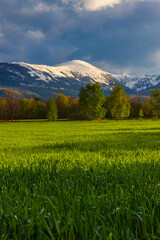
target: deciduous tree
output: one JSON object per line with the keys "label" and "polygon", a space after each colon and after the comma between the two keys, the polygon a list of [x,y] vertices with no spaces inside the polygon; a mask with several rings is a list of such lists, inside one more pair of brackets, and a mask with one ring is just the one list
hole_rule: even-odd
{"label": "deciduous tree", "polygon": [[31,116],[30,117],[31,113],[30,115],[31,109],[31,107],[29,99],[24,98],[20,98],[19,101],[20,109],[19,114],[19,118],[24,119],[29,119]]}
{"label": "deciduous tree", "polygon": [[139,115],[140,121],[144,115],[143,112],[142,108],[140,108],[139,113]]}
{"label": "deciduous tree", "polygon": [[6,120],[7,118],[7,102],[5,98],[0,97],[0,119],[2,120]]}
{"label": "deciduous tree", "polygon": [[18,97],[18,93],[17,95],[16,91],[12,90],[6,90],[5,92],[7,104],[8,106],[8,113],[9,117],[11,120],[12,122],[15,116],[18,112],[19,108],[18,99],[17,101]]}
{"label": "deciduous tree", "polygon": [[102,92],[103,91],[99,83],[96,83],[92,85],[93,84],[89,83],[84,87],[81,87],[81,89],[79,93],[79,102],[82,112],[86,119],[91,120],[95,119],[102,118],[105,116],[106,111],[104,107],[103,106],[105,100],[104,96]]}
{"label": "deciduous tree", "polygon": [[141,106],[145,117],[151,117],[152,104],[151,103],[151,98],[147,99],[144,99],[144,101]]}
{"label": "deciduous tree", "polygon": [[130,104],[131,106],[130,113],[130,117],[133,118],[138,118],[140,109],[141,109],[141,99],[139,98],[134,99],[133,102],[132,100]]}
{"label": "deciduous tree", "polygon": [[119,84],[114,87],[112,92],[110,96],[110,110],[112,117],[116,119],[117,120],[123,118],[128,118],[130,114],[130,105],[129,100],[127,96],[124,91],[124,87]]}
{"label": "deciduous tree", "polygon": [[151,105],[151,109],[152,115],[154,118],[158,118],[160,115],[160,90],[158,89],[154,89],[156,90],[152,90],[151,93],[150,97]]}
{"label": "deciduous tree", "polygon": [[61,94],[58,94],[55,99],[55,102],[57,106],[58,110],[58,118],[63,118],[67,117],[67,115],[69,112],[70,105],[69,104],[68,99],[65,95]]}
{"label": "deciduous tree", "polygon": [[47,117],[49,121],[56,121],[57,119],[57,106],[53,98],[49,98],[47,104]]}

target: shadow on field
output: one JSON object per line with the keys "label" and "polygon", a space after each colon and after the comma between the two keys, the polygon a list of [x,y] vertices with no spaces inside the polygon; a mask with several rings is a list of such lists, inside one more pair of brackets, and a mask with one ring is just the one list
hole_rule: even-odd
{"label": "shadow on field", "polygon": [[112,129],[113,128],[109,129],[106,129],[106,127],[103,131],[103,129],[94,129],[93,132],[98,132],[102,130],[102,131],[107,132],[112,132],[112,133],[116,132],[120,132],[120,133],[124,132],[128,132],[132,133],[136,132],[140,133],[141,131],[144,132],[148,132],[152,133],[149,131],[160,131],[160,128],[148,128],[142,129],[134,127],[130,127],[132,128],[120,128],[114,129],[116,128]]}
{"label": "shadow on field", "polygon": [[[126,164],[123,166],[116,164],[103,166],[91,166],[88,170],[82,169],[82,166],[74,165],[71,169],[67,169],[64,164],[61,169],[57,163],[44,161],[28,168],[22,166],[11,171],[9,167],[0,171],[0,176],[3,181],[3,189],[0,201],[2,211],[0,222],[0,238],[3,234],[13,240],[13,233],[16,239],[25,239],[26,233],[29,239],[51,239],[50,233],[54,234],[54,239],[69,239],[71,228],[73,222],[73,239],[107,239],[105,238],[93,238],[95,232],[98,226],[104,226],[105,236],[114,230],[116,225],[117,237],[124,231],[123,237],[130,228],[134,235],[139,234],[137,239],[151,239],[142,237],[144,236],[143,230],[147,228],[147,233],[150,237],[154,230],[154,236],[159,233],[158,224],[160,213],[160,206],[158,203],[158,189],[160,166],[151,163]],[[82,233],[89,233],[86,238]],[[59,238],[59,234],[63,236]],[[59,228],[56,227],[60,224]]]}
{"label": "shadow on field", "polygon": [[18,148],[13,149],[15,153],[15,150],[18,154],[29,153],[48,153],[53,152],[57,153],[71,151],[73,155],[73,151],[88,152],[103,152],[111,150],[122,151],[120,150],[129,151],[134,151],[138,149],[148,150],[152,151],[153,150],[160,150],[160,133],[158,132],[139,132],[135,133],[125,132],[121,132],[119,133],[115,133],[109,134],[111,133],[101,135],[97,134],[93,135],[92,139],[91,136],[85,138],[85,136],[78,141],[73,138],[69,140],[62,143],[44,143],[43,145],[30,147]]}

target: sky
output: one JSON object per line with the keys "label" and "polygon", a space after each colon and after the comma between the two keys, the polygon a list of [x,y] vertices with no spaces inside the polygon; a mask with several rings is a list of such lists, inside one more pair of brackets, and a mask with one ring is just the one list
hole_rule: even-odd
{"label": "sky", "polygon": [[36,64],[42,64],[51,66],[77,59],[86,61],[104,70],[114,74],[126,74],[130,75],[153,74],[160,74],[160,0],[24,0],[0,0],[0,62],[26,62]]}

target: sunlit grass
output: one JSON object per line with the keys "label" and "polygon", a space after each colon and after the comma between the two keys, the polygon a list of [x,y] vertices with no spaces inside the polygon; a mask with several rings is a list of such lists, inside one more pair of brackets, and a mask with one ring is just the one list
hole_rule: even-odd
{"label": "sunlit grass", "polygon": [[141,239],[160,239],[160,121],[134,121],[78,122],[45,122],[26,122],[0,123],[0,235],[0,239],[86,239],[109,239]]}

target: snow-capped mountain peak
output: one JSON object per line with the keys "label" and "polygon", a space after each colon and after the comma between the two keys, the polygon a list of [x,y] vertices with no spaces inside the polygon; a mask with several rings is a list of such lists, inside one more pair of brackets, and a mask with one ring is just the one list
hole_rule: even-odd
{"label": "snow-capped mountain peak", "polygon": [[129,76],[118,75],[114,75],[115,78],[122,84],[126,87],[127,87],[132,90],[136,92],[137,92],[148,89],[155,88],[156,85],[158,87],[160,83],[160,76],[158,75],[151,75]]}
{"label": "snow-capped mountain peak", "polygon": [[108,94],[117,83],[119,82],[125,86],[125,92],[136,94],[143,90],[148,90],[149,95],[149,90],[160,86],[160,75],[149,75],[137,76],[117,75],[113,75],[94,66],[87,62],[79,60],[74,60],[72,61],[66,62],[55,66],[39,65],[20,62],[4,63],[0,63],[0,88],[6,87],[32,91],[34,90],[36,94],[38,94],[44,98],[61,93],[71,96],[78,96],[79,91],[81,87],[86,85],[88,82],[93,83],[98,82],[103,89],[105,94]]}
{"label": "snow-capped mountain peak", "polygon": [[22,63],[12,63],[14,64],[18,64],[28,69],[29,70],[28,73],[32,76],[38,75],[37,76],[45,81],[47,81],[49,80],[48,76],[46,79],[45,73],[52,77],[62,77],[75,78],[75,76],[77,80],[80,81],[80,78],[85,77],[91,78],[93,82],[97,82],[107,84],[107,80],[106,77],[107,75],[111,77],[111,74],[108,73],[86,62],[79,60],[75,60],[71,61],[54,66],[41,65],[37,65],[25,63],[21,62]]}
{"label": "snow-capped mountain peak", "polygon": [[110,74],[94,66],[89,63],[79,60],[73,60],[65,63],[54,66],[40,65],[26,63],[22,62],[2,63],[0,65],[0,86],[6,86],[20,88],[27,88],[29,87],[32,91],[33,87],[37,89],[42,88],[47,92],[46,88],[47,89],[51,90],[58,93],[62,92],[66,95],[77,96],[81,86],[85,86],[88,82],[93,83],[97,82],[101,85],[104,90],[104,93],[110,92],[117,82],[117,80]]}

